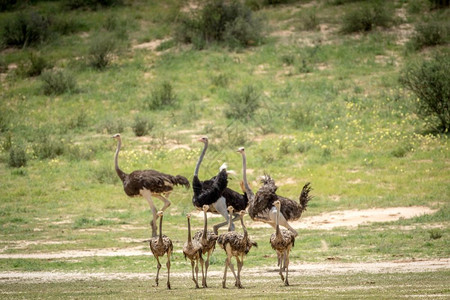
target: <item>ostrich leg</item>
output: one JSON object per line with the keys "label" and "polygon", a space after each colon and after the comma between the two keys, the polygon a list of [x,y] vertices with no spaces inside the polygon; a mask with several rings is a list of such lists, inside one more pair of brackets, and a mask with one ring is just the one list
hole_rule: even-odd
{"label": "ostrich leg", "polygon": [[285,285],[288,286],[289,286],[288,278],[288,274],[289,258],[289,250],[285,250],[284,259],[285,257],[285,263],[284,267],[286,268]]}
{"label": "ostrich leg", "polygon": [[170,262],[171,252],[170,249],[167,253],[167,262],[166,264],[168,272],[167,287],[169,289],[171,289],[170,280],[170,268],[171,264]]}
{"label": "ostrich leg", "polygon": [[159,262],[159,257],[155,256],[155,257],[157,261],[157,273],[155,281],[157,287],[159,284],[159,274],[161,267],[160,260]]}
{"label": "ostrich leg", "polygon": [[[229,213],[227,209],[226,201],[224,197],[221,197],[218,201],[213,204],[215,208],[226,220],[225,222],[220,223],[213,226],[213,230],[215,234],[218,234],[218,229],[221,227],[229,224]],[[231,220],[233,221],[237,220],[241,216],[237,215]],[[235,231],[235,227],[234,223],[232,223],[231,231]]]}
{"label": "ostrich leg", "polygon": [[151,192],[147,190],[141,190],[141,195],[147,200],[152,211],[153,217],[153,218],[150,224],[151,224],[152,230],[152,237],[158,236],[157,235],[157,227],[156,222],[158,218],[157,211],[156,207],[155,206],[151,197]]}
{"label": "ostrich leg", "polygon": [[160,194],[155,194],[154,196],[163,201],[163,203],[164,203],[162,208],[160,209],[163,211],[165,211],[171,204],[171,203],[168,199],[168,198],[170,194],[170,192],[169,192],[164,196]]}

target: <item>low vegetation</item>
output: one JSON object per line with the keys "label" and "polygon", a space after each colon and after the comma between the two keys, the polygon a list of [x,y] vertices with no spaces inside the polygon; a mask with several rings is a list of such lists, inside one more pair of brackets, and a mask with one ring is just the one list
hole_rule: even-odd
{"label": "low vegetation", "polygon": [[[224,160],[237,175],[230,175],[229,186],[239,191],[241,160],[236,147],[246,146],[249,183],[256,191],[261,174],[268,173],[277,181],[279,194],[296,199],[302,185],[311,181],[313,198],[303,218],[333,211],[375,208],[425,206],[436,212],[409,219],[325,230],[314,228],[302,228],[290,260],[296,264],[354,263],[448,259],[449,255],[450,189],[448,180],[449,148],[449,87],[448,6],[445,1],[393,1],[383,6],[377,1],[337,0],[285,1],[176,1],[102,1],[84,0],[76,1],[0,1],[0,168],[2,196],[0,203],[0,255],[52,254],[108,249],[139,252],[132,256],[57,258],[0,258],[1,271],[32,272],[150,274],[157,267],[144,240],[149,237],[149,208],[145,200],[127,197],[114,170],[115,133],[122,133],[121,168],[126,172],[150,168],[191,178],[202,145],[195,140],[207,134],[210,144],[199,174],[201,179],[213,177]],[[273,229],[255,227],[260,223],[249,222],[249,234],[260,244],[245,260],[242,296],[272,298],[292,293],[293,297],[396,298],[400,288],[408,296],[446,297],[448,271],[378,274],[306,275],[300,267],[293,274],[302,285],[283,288],[272,280],[277,259],[268,241]],[[181,275],[190,270],[180,251],[173,254],[174,290],[164,294],[148,280],[94,280],[36,283],[14,282],[6,284],[5,297],[101,297],[138,298],[158,291],[162,297],[216,297],[221,276],[211,275],[213,289],[191,291],[192,283]],[[172,203],[165,216],[165,229],[178,251],[186,239],[185,214],[192,211],[192,191],[176,188],[170,196]],[[211,260],[211,272],[223,272],[224,253],[217,249]],[[239,292],[232,288],[223,291],[223,298],[235,297]],[[193,218],[193,229],[202,228],[201,219]]]}

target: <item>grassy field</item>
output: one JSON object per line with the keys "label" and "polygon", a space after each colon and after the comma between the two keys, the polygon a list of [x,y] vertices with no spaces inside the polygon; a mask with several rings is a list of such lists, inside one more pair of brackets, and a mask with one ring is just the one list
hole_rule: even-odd
{"label": "grassy field", "polygon": [[[413,42],[416,25],[432,20],[449,29],[449,9],[430,9],[428,1],[393,1],[383,6],[390,19],[366,32],[343,33],[347,12],[359,8],[361,1],[289,1],[285,4],[267,5],[260,1],[252,1],[257,8],[252,14],[264,21],[263,38],[248,47],[230,49],[222,43],[213,43],[200,50],[191,44],[178,43],[173,39],[181,13],[195,7],[195,2],[173,1],[125,1],[124,5],[91,9],[67,9],[58,1],[38,1],[0,11],[0,34],[3,38],[0,59],[0,189],[0,265],[3,272],[91,272],[151,274],[149,279],[85,280],[66,282],[27,283],[0,281],[0,298],[143,298],[164,287],[152,287],[156,264],[143,240],[150,236],[148,204],[143,198],[127,198],[114,171],[113,159],[116,143],[110,136],[120,131],[123,142],[119,163],[124,172],[150,168],[191,178],[202,146],[196,139],[206,134],[211,145],[200,170],[201,179],[213,176],[224,161],[238,174],[229,181],[230,188],[239,190],[241,158],[235,149],[246,146],[250,185],[256,190],[259,185],[258,178],[266,172],[276,180],[280,194],[296,200],[304,183],[311,181],[313,198],[303,217],[317,216],[321,213],[354,209],[423,206],[436,210],[434,214],[390,222],[366,224],[354,228],[340,227],[330,230],[302,229],[291,257],[291,262],[327,263],[331,260],[353,263],[422,259],[429,260],[450,258],[450,143],[448,134],[430,130],[429,121],[416,114],[417,96],[400,84],[399,78],[405,66],[440,53],[449,54],[448,29],[441,44],[416,49]],[[281,287],[275,273],[262,272],[247,277],[249,283],[240,294],[245,297],[394,298],[398,296],[448,297],[449,269],[432,272],[395,273],[327,274],[303,275],[299,264],[289,288]],[[192,191],[177,187],[170,197],[172,204],[165,216],[164,232],[174,240],[175,250],[172,263],[175,289],[157,296],[216,298],[217,288],[194,291],[190,280],[181,276],[190,269],[180,250],[186,238],[186,213],[192,211]],[[7,24],[12,24],[20,11],[48,16],[51,31],[42,42],[24,47],[6,45]],[[260,245],[247,256],[244,269],[274,268],[276,256],[268,242],[273,229],[257,227],[248,219],[249,233]],[[104,249],[138,251],[136,255],[95,256],[32,256]],[[62,72],[69,88],[61,92],[48,92],[45,79],[58,71]],[[92,63],[102,39],[111,42],[105,67],[99,68]],[[216,272],[222,271],[225,256],[219,248],[213,255],[211,269]],[[40,75],[30,75],[38,65],[39,58],[43,59],[46,66]],[[158,95],[172,93],[167,106],[158,102]],[[238,294],[232,287],[219,294],[226,299]],[[203,219],[193,218],[194,230],[201,229]],[[220,286],[220,276],[212,276],[212,286]]]}

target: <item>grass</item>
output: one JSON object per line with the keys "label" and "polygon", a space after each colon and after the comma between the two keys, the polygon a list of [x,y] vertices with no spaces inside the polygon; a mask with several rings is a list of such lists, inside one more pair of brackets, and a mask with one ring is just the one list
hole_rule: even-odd
{"label": "grass", "polygon": [[[120,131],[123,141],[119,162],[124,171],[150,168],[191,178],[201,147],[196,138],[207,134],[211,142],[200,172],[201,179],[213,176],[223,161],[240,174],[229,181],[230,188],[239,190],[241,160],[236,148],[245,144],[251,185],[257,190],[259,176],[268,171],[279,184],[279,194],[296,199],[303,184],[311,181],[314,197],[304,217],[338,210],[423,205],[438,210],[435,214],[404,220],[331,230],[303,229],[293,251],[292,262],[322,263],[333,257],[345,262],[364,262],[448,258],[450,185],[448,180],[449,146],[448,134],[430,134],[425,121],[414,113],[415,96],[402,88],[398,80],[400,72],[409,61],[431,57],[434,52],[449,52],[445,44],[412,53],[398,38],[396,25],[389,29],[374,28],[365,34],[342,35],[339,31],[344,13],[358,6],[358,2],[344,1],[340,6],[317,0],[309,2],[306,13],[314,8],[314,17],[320,30],[305,31],[298,18],[304,15],[304,4],[292,3],[264,7],[254,14],[268,20],[272,33],[258,46],[231,52],[214,44],[202,51],[174,44],[157,52],[146,49],[133,49],[133,45],[172,37],[174,20],[180,5],[178,1],[135,1],[131,4],[92,11],[60,10],[57,2],[33,2],[33,8],[42,13],[52,12],[63,20],[77,20],[80,29],[53,37],[33,49],[56,69],[69,72],[76,82],[76,92],[44,95],[41,75],[29,78],[16,75],[7,65],[29,65],[29,49],[6,49],[2,51],[2,69],[0,99],[0,248],[3,254],[28,254],[91,249],[136,249],[149,252],[148,246],[139,241],[149,237],[149,210],[145,199],[126,197],[112,166],[116,144],[111,135]],[[304,296],[355,298],[396,298],[398,294],[436,296],[450,293],[443,283],[449,271],[428,273],[340,275],[336,276],[297,274],[301,285],[285,288],[270,279],[275,273],[260,272],[261,279],[247,277],[248,287],[241,292],[245,297]],[[23,291],[23,298],[60,296],[141,298],[156,290],[148,280],[97,281],[93,280],[52,283],[0,283],[1,298]],[[146,255],[131,256],[42,259],[0,259],[2,271],[119,272],[154,273],[155,261]],[[165,229],[179,251],[186,238],[185,213],[192,211],[191,190],[176,188],[170,197],[172,204],[166,214]],[[92,41],[102,29],[114,36],[119,46],[107,68],[101,71],[91,68],[87,59]],[[246,258],[244,270],[257,267],[274,268],[275,255],[267,241],[273,230],[250,228],[250,233],[261,245]],[[157,82],[169,82],[176,95],[176,104],[152,111],[146,105]],[[231,103],[251,85],[258,93],[258,109],[249,111],[239,106],[238,114],[226,115]],[[174,291],[157,295],[180,297],[192,286],[189,280],[174,276]],[[181,253],[175,253],[173,263],[174,274],[190,271]],[[224,254],[218,248],[212,259],[212,271],[223,271]],[[142,118],[151,125],[145,136],[136,136],[133,130]],[[9,166],[11,148],[24,150],[14,162],[26,161],[26,166]],[[0,12],[0,29],[7,18],[16,12]],[[201,297],[210,298],[218,289],[202,290]],[[221,293],[223,299],[236,294],[233,287]],[[423,22],[410,15],[403,22]],[[201,229],[201,220],[194,219],[193,228]],[[220,286],[220,277],[214,277],[213,286]],[[395,1],[395,8],[407,5],[402,1]],[[82,284],[86,288],[76,294]]]}

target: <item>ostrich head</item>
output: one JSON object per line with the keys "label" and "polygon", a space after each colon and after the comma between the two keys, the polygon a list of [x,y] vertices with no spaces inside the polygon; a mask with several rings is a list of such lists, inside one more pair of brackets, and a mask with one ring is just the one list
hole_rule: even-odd
{"label": "ostrich head", "polygon": [[241,153],[241,154],[245,152],[245,148],[243,147],[239,147],[241,148],[238,148],[237,152]]}
{"label": "ostrich head", "polygon": [[119,140],[121,137],[119,133],[115,134],[111,137],[117,140]]}
{"label": "ostrich head", "polygon": [[246,213],[246,211],[245,210],[241,210],[239,213],[239,214],[241,217],[242,218]]}
{"label": "ostrich head", "polygon": [[277,209],[278,210],[279,210],[281,206],[281,202],[278,200],[273,203],[274,205]]}
{"label": "ostrich head", "polygon": [[163,215],[163,211],[158,211],[157,213],[158,217],[162,217]]}
{"label": "ostrich head", "polygon": [[203,205],[202,209],[203,209],[204,212],[207,212],[209,209],[209,205]]}
{"label": "ostrich head", "polygon": [[234,209],[233,206],[228,206],[227,210],[228,210],[229,213],[233,213]]}
{"label": "ostrich head", "polygon": [[191,214],[189,213],[187,214],[186,215],[187,219],[190,219],[191,218]]}
{"label": "ostrich head", "polygon": [[206,144],[208,143],[208,138],[209,137],[205,136],[199,139],[198,140],[198,141],[203,143]]}

